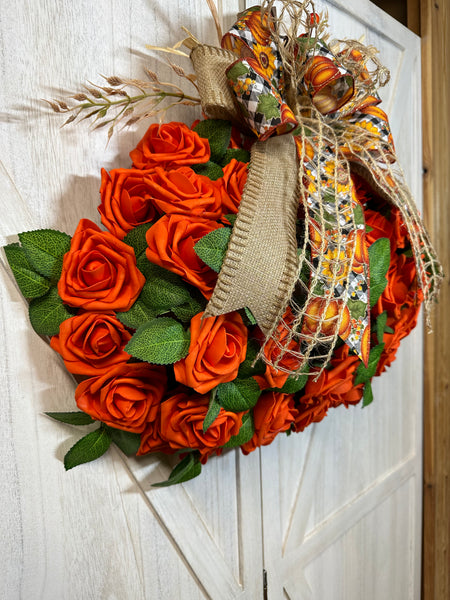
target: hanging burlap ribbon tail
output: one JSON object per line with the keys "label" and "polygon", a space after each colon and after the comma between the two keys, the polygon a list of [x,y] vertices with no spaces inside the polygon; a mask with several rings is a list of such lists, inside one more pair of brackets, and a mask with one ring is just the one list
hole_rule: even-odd
{"label": "hanging burlap ribbon tail", "polygon": [[[323,27],[311,1],[281,0],[282,10],[277,20],[272,0],[244,12],[222,41],[223,48],[191,43],[191,54],[204,112],[211,118],[228,120],[259,139],[252,146],[248,178],[228,248],[216,286],[205,314],[213,316],[248,307],[268,341],[272,340],[278,348],[274,359],[266,353],[265,360],[275,367],[290,373],[298,373],[312,360],[325,367],[340,337],[367,364],[370,345],[369,275],[363,211],[354,194],[351,171],[359,174],[387,201],[398,208],[408,229],[426,309],[438,291],[442,270],[411,196],[400,174],[393,171],[395,155],[387,117],[376,105],[380,102],[374,88],[387,82],[388,72],[376,61],[375,50],[352,41],[331,47],[323,41]],[[376,66],[370,74],[367,66],[370,61]],[[307,33],[299,36],[299,28]]]}

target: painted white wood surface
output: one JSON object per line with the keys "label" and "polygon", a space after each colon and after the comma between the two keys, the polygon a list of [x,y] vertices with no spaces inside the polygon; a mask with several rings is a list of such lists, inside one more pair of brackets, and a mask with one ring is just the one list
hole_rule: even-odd
{"label": "painted white wood surface", "polygon": [[[73,409],[73,383],[56,355],[30,330],[25,306],[2,261],[0,265],[1,355],[2,362],[0,408],[2,416],[0,451],[2,469],[0,537],[0,599],[137,599],[262,598],[262,567],[268,571],[269,599],[288,598],[340,599],[419,598],[421,432],[421,331],[417,330],[400,351],[400,359],[375,387],[375,402],[369,409],[334,410],[319,426],[245,457],[234,451],[209,462],[200,478],[177,488],[151,489],[151,483],[168,475],[169,463],[151,458],[127,461],[119,451],[65,474],[61,461],[65,452],[78,439],[80,431],[48,420],[42,412]],[[144,130],[122,132],[105,150],[105,136],[82,127],[60,130],[61,120],[45,111],[38,98],[54,96],[59,87],[75,90],[86,80],[100,81],[98,73],[141,76],[143,65],[172,77],[169,68],[146,52],[145,43],[172,44],[183,36],[178,27],[183,24],[201,40],[215,44],[215,33],[204,0],[82,0],[76,3],[47,0],[29,2],[3,3],[0,25],[1,85],[0,90],[0,244],[13,241],[16,232],[32,228],[53,227],[72,233],[80,217],[96,218],[100,169],[129,165],[128,153]],[[369,3],[346,0],[344,10],[328,3],[332,28],[342,38],[366,35],[366,41],[379,47],[394,77],[384,96],[393,127],[399,156],[416,197],[420,197],[420,144],[419,49],[417,39]],[[223,0],[220,5],[225,27],[231,24],[239,6],[238,0]],[[188,109],[171,117],[190,122],[198,113]]]}

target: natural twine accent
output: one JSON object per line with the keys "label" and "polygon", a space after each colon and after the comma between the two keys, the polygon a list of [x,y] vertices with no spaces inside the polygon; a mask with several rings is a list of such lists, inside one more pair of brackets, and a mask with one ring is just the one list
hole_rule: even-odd
{"label": "natural twine accent", "polygon": [[[301,27],[312,38],[323,37],[324,20],[311,24],[310,13],[315,12],[312,0],[281,0],[281,15],[276,18],[273,0],[266,0],[261,7],[267,13],[282,59],[287,81],[286,95],[300,125],[300,131],[295,132],[299,154],[297,158],[292,137],[286,135],[255,143],[252,150],[249,174],[226,256],[212,297],[206,309],[206,315],[217,315],[248,306],[266,337],[265,344],[271,339],[279,351],[265,357],[263,347],[260,354],[267,363],[284,372],[300,375],[306,364],[322,365],[318,375],[332,357],[348,297],[349,278],[355,258],[356,244],[355,201],[342,202],[337,191],[351,184],[350,171],[358,172],[383,198],[399,209],[407,227],[416,263],[418,286],[423,291],[426,316],[443,278],[442,269],[401,172],[393,167],[396,158],[391,147],[386,148],[378,136],[345,120],[353,108],[331,117],[319,113],[309,96],[297,96],[297,90],[305,73],[305,56],[295,56],[294,43]],[[225,68],[237,59],[232,52],[200,44],[192,51],[191,56],[197,76],[203,110],[211,117],[228,119],[235,123],[243,121],[225,77]],[[341,43],[340,62],[355,75],[358,105],[389,79],[389,71],[378,62],[375,48],[352,41]],[[305,316],[311,322],[309,307],[317,298],[323,302],[314,327],[304,328]],[[326,253],[330,233],[325,226],[330,214],[333,221],[333,242],[336,246],[336,260],[330,260]],[[335,193],[332,205],[321,184],[324,163],[328,163],[328,181]],[[301,247],[297,258],[296,219],[299,201],[302,213]],[[333,318],[324,319],[329,306],[337,301],[339,309]],[[369,80],[358,77],[369,61],[373,66]],[[355,61],[351,54],[352,48],[363,55],[364,61]],[[325,271],[326,294],[316,290],[323,289]],[[313,41],[307,52],[314,51]]]}

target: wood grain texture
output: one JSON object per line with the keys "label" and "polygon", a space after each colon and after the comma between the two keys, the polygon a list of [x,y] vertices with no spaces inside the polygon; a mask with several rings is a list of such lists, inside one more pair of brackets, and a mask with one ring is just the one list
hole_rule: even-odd
{"label": "wood grain texture", "polygon": [[424,191],[425,220],[438,253],[443,263],[446,276],[441,291],[438,304],[435,308],[432,322],[434,333],[425,337],[425,393],[424,416],[424,506],[423,559],[423,600],[439,600],[450,597],[450,377],[448,363],[450,356],[450,319],[449,315],[450,297],[450,227],[449,183],[450,79],[449,65],[450,59],[450,4],[443,0],[421,0],[421,23],[423,78]]}

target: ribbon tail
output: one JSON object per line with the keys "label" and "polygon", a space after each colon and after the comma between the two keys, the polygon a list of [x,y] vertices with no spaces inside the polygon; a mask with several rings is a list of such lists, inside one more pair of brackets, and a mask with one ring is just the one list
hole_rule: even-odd
{"label": "ribbon tail", "polygon": [[216,286],[205,312],[205,316],[216,316],[246,307],[250,309],[264,334],[270,336],[288,304],[298,277],[298,266],[296,232],[296,216],[298,208],[298,162],[293,138],[287,136],[273,137],[264,142],[255,142],[252,148],[249,174],[228,248]]}

